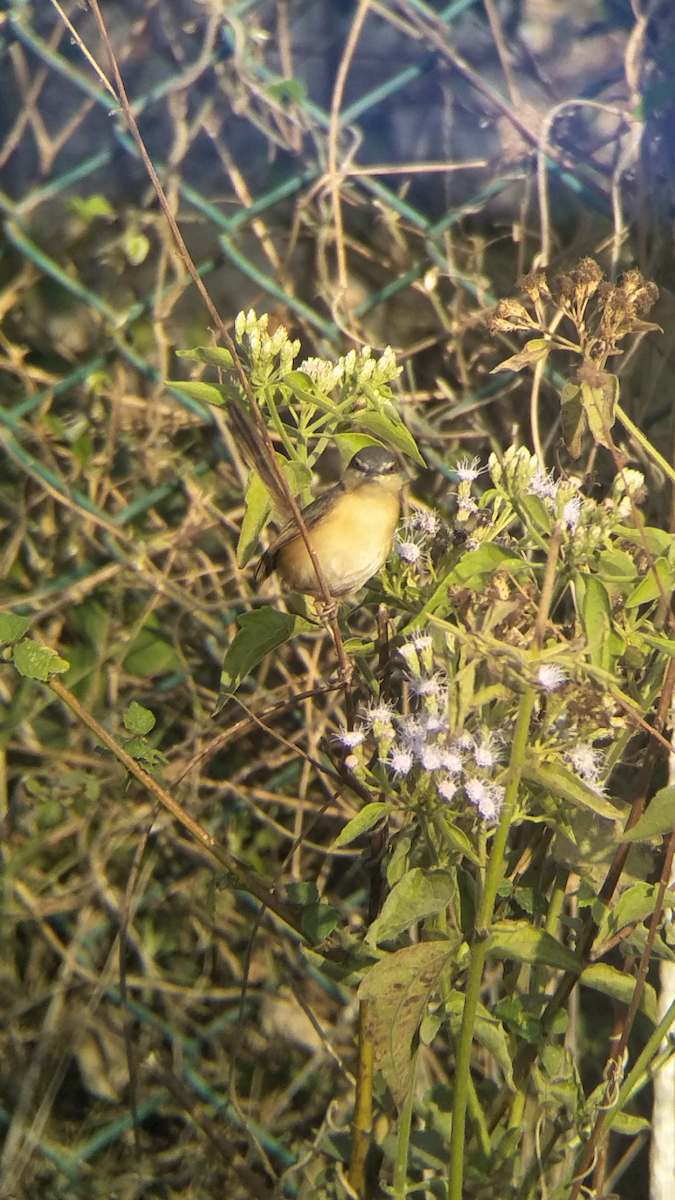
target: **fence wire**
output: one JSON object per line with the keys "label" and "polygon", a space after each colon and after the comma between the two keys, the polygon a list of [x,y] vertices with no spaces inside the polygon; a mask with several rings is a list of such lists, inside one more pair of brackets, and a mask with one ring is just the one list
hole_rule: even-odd
{"label": "fence wire", "polygon": [[[673,77],[666,53],[675,40],[671,0],[650,5],[550,0],[455,0],[451,3],[301,0],[107,1],[102,8],[138,124],[194,259],[225,321],[251,306],[292,329],[307,354],[333,354],[359,343],[394,346],[405,366],[399,398],[403,413],[442,472],[448,451],[502,443],[527,422],[528,384],[488,373],[505,352],[486,336],[485,313],[525,270],[596,253],[610,275],[637,260],[644,274],[672,287]],[[219,659],[235,614],[251,600],[231,549],[241,509],[235,450],[219,417],[164,380],[182,377],[174,351],[207,341],[206,317],[176,255],[124,120],[84,53],[109,70],[92,13],[78,3],[13,0],[0,24],[0,607],[34,615],[40,637],[67,646],[71,687],[97,711],[121,698],[167,698],[161,733],[178,767],[211,737],[209,723]],[[24,691],[3,683],[4,746],[14,754],[16,786],[28,786],[38,817],[3,815],[19,833],[27,866],[8,893],[7,947],[25,943],[26,961],[11,972],[6,1022],[18,1023],[24,1048],[5,1053],[0,1124],[8,1127],[0,1170],[15,1195],[107,1195],[113,1178],[121,1196],[171,1194],[183,1177],[195,1196],[251,1194],[237,1176],[172,1128],[176,1098],[150,1077],[135,1110],[156,1157],[141,1192],[132,1152],[114,952],[131,862],[124,846],[142,836],[155,817],[147,801],[124,813],[98,810],[93,833],[86,771],[99,766],[86,739],[64,729],[45,704],[29,714]],[[241,963],[229,946],[246,945],[253,916],[246,908],[207,911],[208,870],[162,819],[152,859],[162,867],[162,886],[143,875],[132,907],[129,1015],[141,1058],[168,1046],[197,1111],[203,1104],[286,1178],[284,1195],[298,1194],[293,1166],[308,1148],[290,1143],[282,1113],[294,1085],[243,1112],[228,1098],[226,1045],[239,1038]],[[190,786],[195,813],[217,833],[236,815],[242,844],[254,815],[287,850],[313,797],[285,749],[261,749],[260,736],[220,771],[203,767]],[[671,347],[646,353],[634,416],[657,427],[667,414],[660,400]],[[57,1043],[64,1037],[96,1108],[56,1103],[69,1066]],[[317,974],[314,985],[325,1008],[346,1006],[349,996]],[[250,1003],[258,1014],[266,965],[253,959]],[[323,669],[315,651],[298,651],[311,688]],[[180,976],[175,957],[180,940],[201,966]],[[172,1140],[200,1164],[202,1184],[172,1154]],[[334,711],[327,699],[312,711],[317,741]],[[160,903],[187,921],[188,934],[161,924]],[[265,807],[275,793],[287,799],[291,818]],[[271,676],[265,681],[273,699],[290,680]],[[265,753],[265,786],[248,774]],[[62,838],[69,848],[68,867],[53,849]],[[40,951],[23,930],[27,923],[41,933]],[[139,932],[160,921],[156,945]],[[339,806],[325,816],[331,841]],[[252,1067],[254,1095],[266,1090]]]}

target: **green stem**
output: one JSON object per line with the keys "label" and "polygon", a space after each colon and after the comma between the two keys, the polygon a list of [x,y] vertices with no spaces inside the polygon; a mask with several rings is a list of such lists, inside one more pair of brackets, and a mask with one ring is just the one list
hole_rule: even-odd
{"label": "green stem", "polygon": [[620,405],[617,405],[616,414],[624,426],[649,457],[661,468],[671,481],[675,482],[675,470],[651,443],[644,433],[631,421]]}
{"label": "green stem", "polygon": [[469,1073],[468,1080],[469,1085],[468,1094],[468,1110],[470,1117],[474,1124],[486,1164],[490,1162],[491,1152],[491,1140],[485,1117],[473,1079]]}
{"label": "green stem", "polygon": [[[597,1144],[610,1129],[615,1119],[623,1110],[633,1092],[641,1084],[648,1069],[653,1066],[660,1046],[675,1021],[675,1000],[653,1031],[630,1072],[623,1081],[618,1094],[617,1102],[600,1117]],[[562,1200],[569,1196],[570,1176],[561,1181],[553,1193],[549,1195],[548,1200]],[[578,1161],[573,1168],[572,1179],[574,1179],[579,1166]]]}
{"label": "green stem", "polygon": [[516,807],[521,773],[525,755],[535,692],[530,688],[522,695],[514,736],[507,788],[499,826],[493,839],[471,952],[471,962],[465,996],[455,1075],[455,1092],[450,1147],[449,1181],[448,1200],[462,1200],[465,1132],[474,1026],[488,945],[488,936],[496,900],[498,886],[502,875],[506,845]]}

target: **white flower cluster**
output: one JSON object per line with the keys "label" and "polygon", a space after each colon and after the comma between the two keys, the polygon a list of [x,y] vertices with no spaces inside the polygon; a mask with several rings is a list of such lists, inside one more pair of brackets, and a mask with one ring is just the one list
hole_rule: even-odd
{"label": "white flower cluster", "polygon": [[499,816],[506,790],[492,778],[501,766],[502,747],[497,737],[487,730],[472,733],[465,731],[451,733],[447,719],[447,683],[442,674],[434,670],[432,638],[426,635],[416,635],[399,650],[404,661],[410,691],[419,701],[419,710],[413,715],[400,715],[391,704],[380,702],[369,707],[364,711],[361,725],[357,729],[338,733],[338,740],[351,751],[363,743],[371,731],[377,741],[381,759],[397,779],[407,778],[416,768],[419,777],[430,777],[438,795],[447,803],[463,798],[474,806],[485,822],[495,822]]}
{"label": "white flower cluster", "polygon": [[329,394],[343,379],[343,370],[340,363],[335,363],[319,358],[313,357],[303,361],[300,365],[299,369],[309,376],[325,394]]}
{"label": "white flower cluster", "polygon": [[632,516],[633,505],[640,502],[644,497],[644,476],[640,471],[630,468],[625,468],[615,477],[611,495],[606,501],[606,506],[612,508],[620,520],[625,521]]}
{"label": "white flower cluster", "polygon": [[300,349],[300,340],[290,341],[286,329],[280,325],[270,337],[267,332],[269,316],[265,313],[258,318],[252,309],[247,313],[239,312],[235,321],[235,333],[237,342],[245,347],[254,367],[270,369],[273,365],[277,367],[276,360],[279,355],[278,370],[283,375],[293,369],[294,360]]}
{"label": "white flower cluster", "polygon": [[395,534],[395,548],[401,559],[411,565],[416,564],[425,557],[428,549],[426,544],[434,539],[440,528],[441,522],[439,516],[433,510],[417,509],[401,523],[400,531]]}
{"label": "white flower cluster", "polygon": [[338,359],[336,363],[331,363],[315,358],[306,359],[300,365],[300,369],[310,376],[327,394],[337,386],[347,385],[351,391],[357,391],[367,386],[376,389],[390,382],[401,374],[403,368],[397,365],[395,353],[391,347],[386,347],[377,359],[372,358],[372,349],[366,345],[358,351],[352,350],[345,356]]}
{"label": "white flower cluster", "polygon": [[512,446],[507,449],[501,463],[493,453],[489,460],[489,470],[495,486],[506,486],[512,490],[528,493],[539,497],[548,509],[561,519],[566,530],[571,536],[576,532],[585,506],[595,509],[595,504],[580,495],[573,482],[555,478],[552,471],[546,471],[536,456],[523,447]]}
{"label": "white flower cluster", "polygon": [[605,785],[602,779],[605,768],[604,757],[601,751],[587,742],[578,742],[565,753],[566,760],[574,772],[591,788],[599,794],[604,794]]}

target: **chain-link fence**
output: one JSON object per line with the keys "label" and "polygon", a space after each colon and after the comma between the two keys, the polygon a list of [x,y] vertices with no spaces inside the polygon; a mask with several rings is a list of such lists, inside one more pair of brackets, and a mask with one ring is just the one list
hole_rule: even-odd
{"label": "chain-link fence", "polygon": [[[663,391],[671,376],[672,203],[675,12],[663,3],[460,0],[447,4],[282,0],[107,2],[101,6],[140,129],[201,276],[226,322],[250,306],[291,329],[307,355],[337,353],[354,344],[393,345],[403,365],[400,408],[439,473],[417,484],[430,500],[443,491],[448,452],[506,443],[517,427],[529,438],[529,381],[488,373],[505,352],[486,334],[485,311],[530,267],[596,254],[610,275],[635,262],[662,286],[663,341],[643,354],[632,414],[668,439]],[[174,351],[209,341],[208,321],[171,240],[134,142],[101,77],[111,70],[91,11],[76,4],[16,0],[3,15],[0,30],[0,445],[0,579],[2,607],[29,615],[44,640],[67,648],[71,689],[106,723],[120,700],[162,705],[158,730],[175,780],[190,762],[185,802],[197,818],[243,853],[264,830],[271,861],[280,864],[302,833],[315,873],[324,872],[325,848],[349,810],[331,800],[308,834],[304,816],[317,810],[316,790],[284,746],[243,716],[203,761],[223,645],[252,593],[233,556],[242,485],[235,445],[220,418],[164,380],[184,377]],[[245,901],[225,902],[199,853],[143,800],[121,808],[105,801],[118,776],[45,700],[35,708],[23,687],[2,680],[4,828],[13,867],[5,885],[5,992],[0,1121],[7,1129],[1,1168],[8,1196],[268,1195],[242,1148],[285,1178],[283,1194],[299,1194],[297,1167],[322,1133],[329,1158],[341,1136],[325,1113],[346,1088],[338,1052],[321,1087],[322,1043],[293,987],[278,992],[288,964],[273,937],[246,965],[250,993],[240,1001],[247,945],[254,918]],[[309,695],[327,666],[316,646],[262,677],[265,704],[289,712],[288,689],[301,668]],[[327,697],[294,703],[284,735],[312,755],[335,710]],[[349,1025],[350,992],[316,974],[309,998],[333,1030]],[[360,886],[349,853],[342,852],[340,896],[349,909]],[[235,1045],[243,1056],[244,1109],[227,1090]],[[148,1075],[130,1086],[125,1040],[131,1037]],[[126,923],[127,994],[120,1018],[119,928]],[[541,437],[556,437],[556,388],[543,380],[552,400]],[[175,1072],[170,1078],[152,1063],[169,1049]],[[133,1126],[145,1141],[134,1159]],[[214,1111],[230,1133],[208,1124]],[[291,1138],[287,1111],[301,1130]]]}

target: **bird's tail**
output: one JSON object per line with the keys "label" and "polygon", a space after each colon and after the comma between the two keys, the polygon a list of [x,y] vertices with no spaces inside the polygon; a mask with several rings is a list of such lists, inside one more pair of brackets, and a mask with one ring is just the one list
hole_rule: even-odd
{"label": "bird's tail", "polygon": [[228,420],[238,449],[241,453],[246,465],[257,473],[270,496],[274,518],[278,524],[284,524],[289,518],[288,504],[269,459],[269,453],[255,424],[242,404],[237,399],[230,399],[227,408]]}

